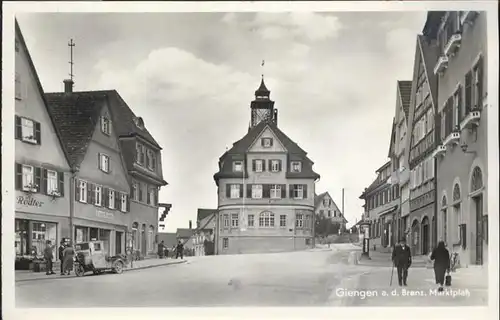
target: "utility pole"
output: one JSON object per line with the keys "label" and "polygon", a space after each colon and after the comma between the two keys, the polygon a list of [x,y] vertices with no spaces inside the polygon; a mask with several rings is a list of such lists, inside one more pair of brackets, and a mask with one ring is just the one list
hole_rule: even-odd
{"label": "utility pole", "polygon": [[70,62],[69,60],[70,68],[70,74],[69,72],[70,79],[72,82],[73,83],[74,74],[73,73],[73,64],[74,66],[73,57],[73,47],[75,47],[75,42],[74,44],[73,39],[70,39],[69,44],[68,42],[68,46],[70,49]]}

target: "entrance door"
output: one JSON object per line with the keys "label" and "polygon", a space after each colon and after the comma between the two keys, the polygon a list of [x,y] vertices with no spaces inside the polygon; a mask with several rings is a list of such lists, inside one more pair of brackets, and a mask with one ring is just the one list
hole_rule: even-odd
{"label": "entrance door", "polygon": [[115,240],[115,254],[121,254],[122,252],[122,239],[123,233],[118,231],[116,231]]}
{"label": "entrance door", "polygon": [[422,255],[426,255],[428,253],[429,241],[428,242],[429,236],[429,226],[428,224],[422,226]]}
{"label": "entrance door", "polygon": [[147,251],[147,246],[146,231],[143,229],[141,232],[141,244],[142,242],[141,248],[141,252],[143,256],[145,256]]}
{"label": "entrance door", "polygon": [[473,198],[475,206],[476,216],[476,265],[483,265],[483,232],[482,228],[483,216],[483,195],[478,196]]}

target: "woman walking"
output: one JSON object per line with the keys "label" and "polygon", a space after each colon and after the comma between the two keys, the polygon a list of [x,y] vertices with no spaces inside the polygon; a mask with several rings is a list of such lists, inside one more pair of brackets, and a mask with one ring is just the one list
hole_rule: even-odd
{"label": "woman walking", "polygon": [[64,250],[63,251],[63,269],[65,274],[69,275],[71,271],[72,269],[73,271],[73,261],[75,253],[75,252],[71,244],[68,244]]}
{"label": "woman walking", "polygon": [[434,260],[434,270],[436,282],[439,286],[438,291],[444,291],[443,286],[446,272],[449,272],[450,268],[450,255],[448,250],[446,249],[444,241],[440,241],[437,246],[433,251],[430,258],[432,260]]}

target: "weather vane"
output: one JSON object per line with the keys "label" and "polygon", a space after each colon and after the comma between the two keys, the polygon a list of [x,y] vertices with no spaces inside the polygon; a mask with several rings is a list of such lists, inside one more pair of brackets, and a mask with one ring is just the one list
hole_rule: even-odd
{"label": "weather vane", "polygon": [[261,76],[263,80],[264,76],[263,68],[265,64],[265,60],[262,60],[261,65],[262,69],[262,73]]}

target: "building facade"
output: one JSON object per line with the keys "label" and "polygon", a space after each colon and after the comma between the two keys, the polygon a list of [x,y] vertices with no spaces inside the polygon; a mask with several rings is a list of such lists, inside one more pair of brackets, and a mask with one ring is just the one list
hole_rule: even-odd
{"label": "building facade", "polygon": [[72,238],[76,243],[93,240],[102,240],[104,246],[103,251],[110,255],[125,253],[125,236],[130,215],[129,195],[130,191],[126,173],[117,138],[110,120],[110,109],[105,94],[97,95],[92,92],[72,92],[72,81],[65,81],[65,92],[59,93],[46,93],[45,96],[55,120],[65,147],[69,152],[70,164],[73,169],[72,182],[72,196],[70,204],[71,221],[73,232]]}
{"label": "building facade", "polygon": [[[437,111],[437,78],[433,72],[434,64],[437,59],[437,44],[426,34],[417,36],[409,114],[408,147],[405,151],[405,155],[408,159],[410,174],[410,213],[405,228],[409,231],[407,235],[409,244],[413,255],[424,255],[430,252],[436,241],[435,235],[436,221],[436,193],[435,160],[432,154],[436,146],[437,134],[439,130],[436,126],[435,116]],[[434,11],[431,15],[438,14]]]}
{"label": "building facade", "polygon": [[488,113],[487,94],[487,29],[486,12],[462,11],[449,11],[441,14],[440,18],[429,22],[429,36],[435,38],[440,55],[433,68],[438,80],[438,109],[441,127],[437,146],[434,151],[437,163],[438,238],[446,242],[451,251],[459,253],[461,264],[486,264],[488,259],[487,166],[487,119]]}
{"label": "building facade", "polygon": [[[20,262],[23,258],[28,260],[36,256],[43,255],[47,240],[57,247],[59,240],[70,237],[69,190],[70,170],[67,155],[61,142],[43,94],[43,90],[19,26],[16,20],[15,27],[15,146],[15,164],[13,169],[15,173],[15,239],[16,269],[23,268]],[[54,260],[58,257],[54,248]]]}
{"label": "building facade", "polygon": [[340,230],[346,230],[346,225],[348,221],[345,218],[342,211],[338,207],[328,192],[325,192],[315,196],[315,215],[330,219],[334,224],[340,225]]}
{"label": "building facade", "polygon": [[194,255],[196,256],[213,255],[215,252],[215,248],[214,244],[215,236],[217,209],[198,209],[197,220],[197,227],[194,233],[193,238]]}
{"label": "building facade", "polygon": [[320,177],[313,170],[313,162],[307,157],[307,153],[281,131],[277,125],[277,111],[274,107],[274,101],[270,101],[270,93],[263,81],[255,94],[255,99],[251,104],[251,125],[246,135],[232,146],[219,160],[219,171],[213,176],[218,188],[218,205],[216,225],[216,254],[226,254],[288,251],[304,249],[313,245],[315,181]]}

